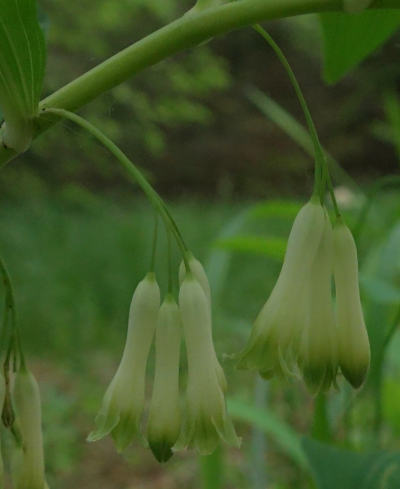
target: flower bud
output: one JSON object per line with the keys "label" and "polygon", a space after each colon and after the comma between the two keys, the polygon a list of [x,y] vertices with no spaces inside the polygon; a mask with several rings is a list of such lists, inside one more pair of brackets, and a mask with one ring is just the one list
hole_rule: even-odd
{"label": "flower bud", "polygon": [[[187,255],[187,257],[191,272],[201,286],[206,297],[208,301],[210,309],[210,314],[211,316],[212,305],[211,288],[205,271],[200,261],[195,258],[193,254],[189,252]],[[227,389],[227,383],[226,378],[224,372],[215,354],[214,362],[216,371],[222,389],[225,393]],[[186,275],[186,270],[185,266],[184,261],[182,261],[179,268],[179,280],[181,285]],[[212,332],[210,328],[209,333],[212,339]]]}
{"label": "flower bud", "polygon": [[21,368],[16,375],[13,390],[13,399],[16,416],[16,422],[22,438],[22,449],[18,449],[12,472],[14,489],[44,489],[47,487],[44,473],[44,463],[43,446],[41,422],[41,406],[39,388],[37,383],[31,372]]}
{"label": "flower bud", "polygon": [[364,321],[360,299],[358,279],[358,266],[356,245],[349,228],[340,222],[333,230],[334,248],[334,273],[336,293],[337,317],[339,348],[339,362],[341,370],[346,379],[356,388],[360,387],[364,381],[368,371],[370,360],[370,348],[368,336]]}
{"label": "flower bud", "polygon": [[308,310],[308,320],[301,334],[298,356],[298,363],[308,388],[315,394],[328,389],[336,381],[337,367],[337,332],[332,301],[331,288],[333,251],[332,230],[329,218],[326,214],[324,232],[311,269],[307,300],[309,305]]}
{"label": "flower bud", "polygon": [[188,366],[188,376],[186,398],[186,419],[177,444],[175,448],[193,447],[201,454],[205,455],[213,452],[221,438],[226,442],[235,446],[239,446],[240,442],[236,435],[234,428],[226,410],[224,395],[215,367],[215,353],[210,332],[212,328],[209,303],[199,281],[191,274],[187,274],[180,288],[179,301],[186,345]]}
{"label": "flower bud", "polygon": [[306,326],[308,319],[308,299],[311,269],[313,263],[320,244],[325,225],[325,215],[323,207],[318,203],[312,200],[304,206],[297,215],[290,233],[286,252],[282,268],[276,284],[270,296],[256,319],[249,339],[244,351],[240,354],[238,367],[257,370],[265,378],[270,378],[275,374],[290,375],[294,370],[300,333]]}
{"label": "flower bud", "polygon": [[104,396],[101,408],[95,420],[96,428],[88,437],[88,441],[96,441],[111,433],[119,451],[123,451],[131,442],[138,429],[141,416],[143,411],[145,396],[145,376],[148,356],[156,327],[160,303],[160,291],[153,273],[148,273],[144,279],[139,283],[134,293],[130,308],[127,338],[124,351],[119,367]]}
{"label": "flower bud", "polygon": [[177,440],[179,435],[181,423],[181,416],[179,398],[179,366],[181,335],[181,321],[179,309],[173,297],[169,295],[162,304],[158,317],[155,344],[155,376],[149,414],[147,433],[147,438],[151,449],[158,462],[166,462],[173,454],[171,449]]}

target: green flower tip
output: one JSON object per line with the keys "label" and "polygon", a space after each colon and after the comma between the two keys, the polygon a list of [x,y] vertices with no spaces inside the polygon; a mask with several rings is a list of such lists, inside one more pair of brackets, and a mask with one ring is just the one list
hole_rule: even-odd
{"label": "green flower tip", "polygon": [[95,428],[87,437],[87,442],[95,442],[100,440],[110,434],[113,429],[118,425],[120,418],[119,414],[116,411],[114,414],[101,412],[99,412],[95,419],[96,430]]}
{"label": "green flower tip", "polygon": [[173,455],[172,447],[174,443],[171,444],[169,440],[165,439],[155,441],[149,440],[149,445],[152,452],[154,456],[158,462],[163,463],[167,462]]}
{"label": "green flower tip", "polygon": [[116,427],[112,430],[111,435],[113,439],[118,452],[121,453],[126,450],[131,443],[135,435],[138,433],[139,429],[137,420],[132,418],[132,416],[128,415],[121,415],[120,421]]}
{"label": "green flower tip", "polygon": [[366,379],[369,368],[369,362],[365,364],[361,364],[357,366],[353,366],[350,368],[348,368],[342,364],[341,367],[341,371],[346,380],[351,384],[353,388],[357,389],[361,387],[364,383],[365,379]]}
{"label": "green flower tip", "polygon": [[303,367],[302,371],[303,377],[308,389],[312,395],[316,395],[322,392],[327,392],[332,385],[337,388],[336,379],[337,371],[337,367],[333,366],[323,365],[319,364],[310,364]]}

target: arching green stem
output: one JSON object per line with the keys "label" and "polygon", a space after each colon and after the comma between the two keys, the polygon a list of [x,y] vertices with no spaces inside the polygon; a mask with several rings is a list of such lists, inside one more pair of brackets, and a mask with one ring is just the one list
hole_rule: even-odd
{"label": "arching green stem", "polygon": [[[261,21],[311,13],[334,11],[343,11],[343,0],[241,0],[229,2],[219,6],[206,9],[194,15],[185,15],[131,45],[53,93],[40,103],[41,110],[51,107],[56,107],[74,111],[141,71],[176,53],[200,44],[207,40],[235,29],[251,25]],[[58,120],[38,118],[34,125],[34,138],[52,125]],[[399,0],[375,0],[370,8],[400,8]],[[17,156],[16,152],[0,145],[0,167]]]}
{"label": "arching green stem", "polygon": [[121,151],[117,145],[113,142],[97,128],[85,119],[74,113],[61,109],[52,108],[46,110],[46,113],[57,115],[59,117],[70,120],[84,129],[94,137],[110,151],[127,172],[139,185],[151,203],[163,219],[166,226],[173,234],[181,251],[187,271],[190,269],[186,256],[188,249],[178,228],[175,222],[162,199],[146,179],[136,165]]}
{"label": "arching green stem", "polygon": [[285,55],[278,45],[267,31],[258,24],[253,27],[271,47],[286,71],[293,87],[305,117],[310,136],[314,147],[315,167],[314,194],[318,195],[322,203],[324,198],[325,186],[327,186],[331,196],[336,216],[339,217],[340,215],[333,189],[326,158],[321,144],[319,140],[318,134],[305,98],[295,75]]}

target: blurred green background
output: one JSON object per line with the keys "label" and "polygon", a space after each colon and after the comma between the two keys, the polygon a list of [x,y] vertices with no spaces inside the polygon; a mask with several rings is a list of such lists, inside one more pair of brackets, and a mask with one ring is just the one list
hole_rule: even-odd
{"label": "blurred green background", "polygon": [[[84,442],[105,389],[119,361],[125,337],[128,309],[133,289],[149,268],[154,214],[148,203],[105,151],[75,127],[62,123],[36,141],[31,151],[4,169],[0,181],[0,246],[14,280],[24,342],[42,389],[47,462],[50,486],[107,489],[176,488],[305,489],[313,486],[298,436],[312,432],[319,439],[325,430],[314,423],[314,403],[301,383],[261,382],[251,373],[236,371],[230,355],[243,346],[255,315],[268,296],[279,271],[288,232],[299,205],[308,198],[313,182],[313,161],[294,139],[302,139],[297,127],[291,133],[289,113],[302,122],[301,112],[285,73],[268,47],[251,29],[237,31],[157,65],[90,104],[81,112],[117,142],[144,170],[158,191],[165,196],[190,248],[207,265],[214,294],[215,342],[230,383],[230,407],[244,444],[240,451],[222,449],[211,457],[198,460],[192,453],[177,454],[166,466],[157,465],[149,451],[136,444],[121,457],[108,439],[94,445]],[[362,294],[371,341],[382,344],[382,333],[398,323],[397,310],[400,299],[400,202],[397,189],[400,156],[399,33],[336,86],[327,87],[321,77],[320,31],[315,17],[309,16],[272,23],[267,27],[288,56],[304,90],[324,145],[342,167],[334,170],[338,199],[357,238],[360,256]],[[122,48],[184,12],[191,4],[174,0],[88,0],[84,2],[42,1],[48,38],[49,54],[45,92],[49,93]],[[344,387],[328,397],[328,415],[333,439],[354,449],[400,448],[400,387],[399,378],[400,338],[395,336],[384,362],[374,362],[369,384],[357,398]],[[166,242],[162,236],[157,262],[161,285],[166,288]],[[373,369],[384,369],[383,378]],[[390,173],[394,178],[379,180]]]}

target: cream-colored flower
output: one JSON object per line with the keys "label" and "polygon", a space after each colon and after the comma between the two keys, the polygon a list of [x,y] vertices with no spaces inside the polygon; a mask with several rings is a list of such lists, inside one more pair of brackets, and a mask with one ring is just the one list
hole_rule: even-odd
{"label": "cream-colored flower", "polygon": [[307,301],[308,303],[307,322],[301,334],[298,352],[298,364],[308,387],[313,393],[328,390],[331,384],[335,384],[338,367],[337,334],[332,300],[331,285],[333,268],[333,253],[332,230],[328,215],[325,214],[325,226],[322,238],[311,267]]}
{"label": "cream-colored flower", "polygon": [[[195,258],[193,254],[189,252],[187,255],[187,258],[191,272],[200,284],[205,294],[209,304],[210,310],[210,314],[212,314],[212,303],[211,290],[207,275],[201,262]],[[216,355],[214,355],[215,359],[213,360],[218,378],[222,389],[225,393],[227,389],[227,383],[225,375]],[[186,271],[184,262],[182,261],[180,265],[179,272],[179,277],[180,283],[181,285],[186,275]],[[209,333],[212,339],[212,332],[210,327]]]}
{"label": "cream-colored flower", "polygon": [[300,211],[296,217],[289,237],[284,262],[277,282],[270,296],[255,321],[247,345],[239,357],[238,367],[257,370],[265,378],[271,378],[274,374],[289,375],[294,371],[300,335],[308,322],[308,298],[311,276],[311,269],[317,253],[325,226],[325,211],[318,201],[310,200]]}
{"label": "cream-colored flower", "polygon": [[15,378],[13,390],[13,400],[16,417],[16,425],[21,435],[22,443],[22,448],[17,449],[12,469],[13,484],[16,489],[46,489],[47,485],[45,480],[43,446],[41,420],[41,406],[39,388],[37,383],[32,373],[22,367],[17,373]]}
{"label": "cream-colored flower", "polygon": [[199,282],[191,273],[187,273],[180,288],[179,301],[186,345],[188,366],[188,375],[186,397],[186,419],[179,439],[176,448],[190,447],[196,449],[200,454],[205,455],[213,452],[221,438],[228,443],[238,447],[240,442],[236,435],[233,425],[227,413],[223,389],[221,387],[215,367],[215,353],[210,332],[212,328],[209,303]]}
{"label": "cream-colored flower", "polygon": [[334,228],[333,232],[334,248],[334,271],[336,295],[338,336],[339,342],[339,362],[341,370],[346,379],[357,389],[364,381],[368,371],[370,360],[370,348],[368,336],[364,321],[360,299],[358,279],[358,265],[356,245],[349,228],[340,222]]}
{"label": "cream-colored flower", "polygon": [[95,420],[96,428],[88,437],[88,441],[96,441],[111,433],[119,451],[124,450],[131,442],[139,427],[140,419],[143,411],[145,396],[145,380],[147,361],[157,323],[157,319],[160,306],[160,291],[153,273],[148,273],[144,279],[138,284],[132,299],[129,316],[128,332],[124,352],[118,369],[104,396],[101,408]]}
{"label": "cream-colored flower", "polygon": [[172,295],[168,295],[161,306],[158,317],[155,344],[155,376],[148,420],[147,437],[151,450],[159,462],[166,462],[173,454],[171,449],[178,439],[181,425],[181,413],[179,397],[179,367],[181,336],[181,320],[179,308]]}

